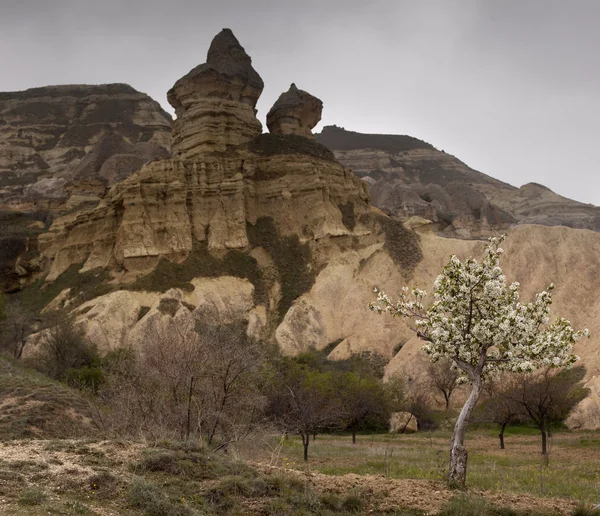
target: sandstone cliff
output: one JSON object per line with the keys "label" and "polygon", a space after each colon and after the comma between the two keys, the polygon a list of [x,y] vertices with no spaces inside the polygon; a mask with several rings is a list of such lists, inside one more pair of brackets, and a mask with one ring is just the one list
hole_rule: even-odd
{"label": "sandstone cliff", "polygon": [[45,229],[53,214],[96,205],[111,185],[138,171],[145,162],[169,156],[171,118],[154,100],[124,84],[109,84],[97,86],[77,85],[53,86],[0,94],[0,241],[3,250],[0,254],[0,287],[7,291],[17,290],[43,269],[37,254],[37,234]]}
{"label": "sandstone cliff", "polygon": [[426,218],[437,223],[440,230],[451,236],[468,237],[483,235],[508,227],[512,223],[524,224],[561,225],[576,228],[600,231],[600,208],[564,198],[539,185],[531,184],[516,188],[470,168],[453,156],[437,149],[425,142],[408,136],[355,133],[335,126],[327,126],[316,139],[334,151],[337,159],[368,182],[373,203],[390,215],[406,218],[414,215]]}
{"label": "sandstone cliff", "polygon": [[[194,291],[193,282],[196,277],[236,276],[248,280],[252,286],[256,303],[272,324],[282,317],[297,296],[310,288],[317,272],[331,257],[345,249],[384,241],[380,226],[368,203],[366,185],[336,161],[329,150],[306,135],[290,133],[256,135],[261,127],[254,113],[254,105],[262,89],[262,79],[252,67],[250,58],[230,31],[226,29],[215,37],[208,52],[207,61],[176,82],[168,97],[180,115],[173,127],[173,158],[153,161],[112,187],[98,205],[57,218],[48,232],[39,236],[39,246],[48,267],[47,282],[56,282],[75,266],[82,275],[99,268],[110,271],[113,284],[132,289],[167,291],[172,286]],[[93,155],[103,155],[101,146],[80,163],[81,178],[89,167],[94,177],[102,175],[106,162],[99,169]],[[313,105],[321,102],[303,91],[303,98]],[[304,127],[315,125],[303,119]]]}

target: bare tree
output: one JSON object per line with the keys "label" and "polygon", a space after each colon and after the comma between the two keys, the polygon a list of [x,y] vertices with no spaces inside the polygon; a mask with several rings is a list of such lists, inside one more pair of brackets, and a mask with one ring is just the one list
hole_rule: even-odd
{"label": "bare tree", "polygon": [[445,409],[448,410],[450,406],[451,397],[453,393],[458,386],[459,372],[453,361],[447,358],[444,358],[434,363],[429,363],[427,371],[428,382],[434,390],[442,394],[445,402]]}
{"label": "bare tree", "polygon": [[8,352],[15,358],[20,359],[27,343],[27,338],[38,329],[40,320],[29,310],[17,301],[12,301],[6,304],[4,312],[4,318],[0,318],[0,344],[2,348]]}
{"label": "bare tree", "polygon": [[549,367],[538,374],[521,375],[514,389],[507,394],[511,400],[519,405],[523,415],[529,419],[539,428],[541,436],[542,455],[548,455],[547,437],[550,431],[550,423],[563,421],[577,404],[589,395],[589,389],[583,387],[583,379],[585,375],[585,369],[582,365],[578,367],[567,368],[557,372]]}
{"label": "bare tree", "polygon": [[247,338],[244,325],[227,325],[205,324],[200,327],[188,311],[173,306],[168,318],[160,318],[148,333],[145,344],[139,355],[135,352],[121,352],[108,357],[107,386],[101,392],[113,416],[109,419],[116,431],[137,434],[170,436],[182,438],[203,437],[210,446],[224,447],[248,434],[262,415],[264,404],[259,388],[259,371],[262,361],[260,344]]}
{"label": "bare tree", "polygon": [[323,430],[340,430],[344,428],[347,418],[343,411],[336,393],[332,373],[328,372],[321,372],[301,365],[290,360],[283,360],[278,364],[269,387],[267,413],[275,424],[284,432],[297,433],[301,436],[304,453],[304,461],[308,460],[309,436]]}
{"label": "bare tree", "polygon": [[479,419],[488,422],[492,422],[500,425],[499,441],[501,449],[505,449],[504,435],[506,427],[512,423],[523,421],[521,406],[515,400],[513,394],[517,385],[515,374],[506,374],[488,381],[486,388],[487,399],[483,402],[478,413]]}
{"label": "bare tree", "polygon": [[337,395],[341,404],[341,412],[346,418],[346,428],[351,431],[353,444],[355,444],[357,430],[370,424],[387,424],[390,416],[390,407],[382,383],[372,376],[359,374],[352,372],[343,373],[336,375],[335,380]]}
{"label": "bare tree", "polygon": [[414,416],[417,421],[418,430],[432,429],[437,426],[433,417],[432,402],[428,387],[426,383],[419,382],[399,372],[389,377],[385,385],[386,396],[392,412],[408,412]]}
{"label": "bare tree", "polygon": [[261,345],[247,336],[245,326],[237,324],[226,325],[203,325],[196,328],[205,354],[208,360],[204,373],[199,379],[203,395],[201,403],[205,406],[205,414],[202,422],[208,444],[212,444],[216,434],[220,431],[222,440],[221,447],[250,431],[253,425],[261,416],[264,403],[258,387],[260,367],[263,361]]}

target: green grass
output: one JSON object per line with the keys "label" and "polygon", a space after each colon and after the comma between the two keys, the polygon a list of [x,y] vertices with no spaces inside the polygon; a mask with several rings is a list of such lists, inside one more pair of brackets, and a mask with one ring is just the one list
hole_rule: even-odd
{"label": "green grass", "polygon": [[64,289],[71,288],[70,296],[75,306],[82,304],[87,301],[110,292],[115,288],[107,284],[110,274],[105,269],[95,269],[82,273],[78,272],[84,264],[80,263],[72,265],[65,271],[52,283],[45,283],[45,279],[40,279],[22,289],[19,293],[14,294],[14,298],[19,301],[26,308],[37,314]]}
{"label": "green grass", "polygon": [[47,497],[46,493],[42,490],[36,487],[29,487],[22,490],[19,496],[18,503],[21,505],[29,506],[40,505],[46,501]]}
{"label": "green grass", "polygon": [[[497,492],[530,493],[537,496],[567,498],[595,504],[600,500],[600,445],[594,446],[595,437],[582,438],[570,432],[554,432],[548,466],[540,453],[540,440],[538,435],[522,428],[512,428],[506,435],[506,450],[500,450],[495,435],[488,436],[488,430],[469,432],[467,446],[469,453],[467,484],[470,488]],[[397,436],[361,436],[357,445],[352,445],[350,438],[327,435],[319,436],[309,447],[309,468],[330,475],[342,475],[347,473],[385,475],[392,478],[411,479],[444,480],[447,470],[450,431],[439,430],[434,432]],[[289,438],[284,445],[284,453],[288,459],[298,465],[303,465],[301,440]]]}

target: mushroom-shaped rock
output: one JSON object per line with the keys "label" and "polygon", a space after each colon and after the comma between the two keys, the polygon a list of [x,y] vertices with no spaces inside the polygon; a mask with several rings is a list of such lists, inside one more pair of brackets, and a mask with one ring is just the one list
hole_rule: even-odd
{"label": "mushroom-shaped rock", "polygon": [[292,83],[289,90],[281,95],[275,103],[267,115],[267,125],[270,132],[274,134],[294,134],[304,136],[310,138],[314,138],[311,129],[320,121],[322,112],[323,104],[321,100],[302,90],[300,90]]}
{"label": "mushroom-shaped rock", "polygon": [[262,79],[252,66],[251,60],[230,29],[223,29],[213,40],[208,51],[207,62],[198,66],[176,82],[168,93],[168,100],[175,110],[177,117],[173,125],[173,139],[172,154],[183,159],[188,159],[206,152],[226,150],[230,146],[235,146],[249,141],[262,133],[262,125],[256,117],[255,106],[264,86]]}

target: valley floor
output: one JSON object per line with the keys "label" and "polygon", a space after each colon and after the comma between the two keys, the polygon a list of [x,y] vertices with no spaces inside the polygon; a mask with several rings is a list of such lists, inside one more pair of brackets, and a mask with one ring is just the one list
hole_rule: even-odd
{"label": "valley floor", "polygon": [[[300,439],[291,436],[286,440],[269,437],[248,442],[240,452],[244,460],[229,455],[211,453],[192,443],[140,443],[121,441],[63,440],[28,440],[0,442],[0,515],[39,515],[46,514],[191,516],[199,514],[395,514],[490,515],[595,514],[588,510],[600,501],[600,433],[559,432],[553,436],[549,465],[545,464],[539,452],[539,437],[528,429],[516,429],[506,435],[506,450],[500,450],[493,430],[477,430],[469,434],[469,489],[466,495],[449,490],[443,481],[449,433],[444,431],[394,436],[387,435],[359,436],[355,446],[349,436],[318,436],[316,441],[310,443],[308,463],[303,463]],[[503,512],[493,512],[492,507],[504,507]]]}

